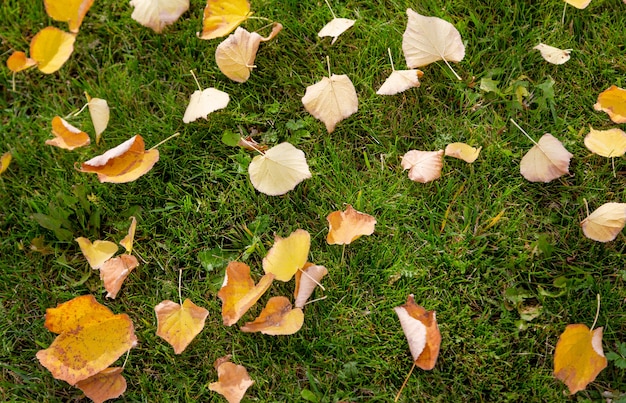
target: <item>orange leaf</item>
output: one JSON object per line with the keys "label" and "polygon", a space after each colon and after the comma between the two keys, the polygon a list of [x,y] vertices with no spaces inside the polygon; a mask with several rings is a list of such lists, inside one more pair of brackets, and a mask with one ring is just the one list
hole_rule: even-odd
{"label": "orange leaf", "polygon": [[252,15],[250,11],[250,4],[248,0],[208,0],[203,14],[203,31],[198,34],[199,38],[206,40],[225,36],[234,30],[244,21]]}
{"label": "orange leaf", "polygon": [[77,382],[75,386],[82,390],[85,395],[95,403],[101,403],[107,400],[116,398],[120,396],[126,391],[127,385],[125,378],[121,374],[124,368],[118,367],[113,367],[111,368],[107,368],[100,372],[84,380]]}
{"label": "orange leaf", "polygon": [[285,297],[280,296],[270,298],[267,303],[266,307],[262,310],[260,314],[253,322],[248,322],[239,329],[244,332],[259,332],[269,335],[290,335],[295,333],[302,327],[304,318],[302,309],[298,308],[293,309],[289,300]]}
{"label": "orange leaf", "polygon": [[155,307],[155,311],[157,318],[157,330],[156,334],[167,341],[173,347],[176,354],[181,354],[195,337],[198,335],[205,325],[205,320],[209,312],[205,309],[196,305],[191,300],[187,299],[183,302],[182,306],[170,300],[166,300],[160,303]]}
{"label": "orange leaf", "polygon": [[213,382],[209,385],[209,389],[222,395],[226,398],[229,403],[238,403],[241,401],[247,390],[254,382],[249,376],[245,367],[227,361],[231,358],[228,356],[217,359],[214,365],[218,372],[218,382]]}
{"label": "orange leaf", "polygon": [[441,335],[437,324],[435,311],[428,311],[415,303],[412,293],[408,298],[406,304],[395,308],[394,309],[400,320],[401,326],[408,341],[409,346],[415,365],[424,370],[430,370],[434,368],[439,353],[441,341]]}
{"label": "orange leaf", "polygon": [[8,167],[12,159],[12,155],[10,152],[6,152],[0,156],[0,174],[2,174]]}
{"label": "orange leaf", "polygon": [[95,0],[44,0],[44,3],[47,14],[53,19],[57,21],[67,22],[69,25],[69,30],[73,33],[77,33],[84,17]]}
{"label": "orange leaf", "polygon": [[273,274],[267,274],[261,278],[256,286],[250,276],[250,267],[244,263],[233,261],[227,265],[224,282],[218,294],[222,302],[222,315],[224,325],[229,326],[234,324],[247,312],[250,307],[256,303],[269,287],[275,277]]}
{"label": "orange leaf", "polygon": [[523,177],[529,181],[534,182],[549,182],[562,176],[569,173],[569,164],[573,155],[563,146],[561,142],[549,133],[545,133],[539,140],[538,143],[529,150],[524,156],[520,162],[520,172]]}
{"label": "orange leaf", "polygon": [[262,262],[264,271],[267,274],[271,273],[275,275],[277,280],[285,282],[289,281],[300,268],[304,267],[307,261],[310,247],[310,235],[306,230],[298,229],[290,234],[287,238],[282,238],[276,235],[274,244]]}
{"label": "orange leaf", "polygon": [[298,271],[295,276],[295,289],[294,294],[295,300],[294,304],[296,308],[303,308],[311,294],[312,294],[315,288],[323,277],[328,274],[328,270],[324,266],[314,265],[310,263],[307,263],[304,268]]}
{"label": "orange leaf", "polygon": [[129,228],[128,234],[119,242],[126,250],[129,255],[132,251],[133,245],[137,222],[135,217],[131,215],[131,224]]}
{"label": "orange leaf", "polygon": [[404,170],[409,170],[408,177],[413,181],[425,183],[438,179],[441,175],[444,151],[443,150],[433,151],[428,151],[410,150],[402,157],[401,164]]}
{"label": "orange leaf", "polygon": [[571,394],[585,389],[588,384],[594,380],[597,376],[607,365],[607,360],[603,353],[602,344],[602,327],[596,329],[592,331],[584,324],[570,324],[560,336],[555,349],[554,358],[554,376],[565,383],[568,387]]}
{"label": "orange leaf", "polygon": [[28,68],[36,65],[38,63],[34,59],[28,58],[24,52],[20,51],[15,51],[7,60],[7,66],[10,70],[14,72],[18,72],[24,70]]}
{"label": "orange leaf", "polygon": [[613,85],[611,87],[599,94],[596,105],[594,103],[594,109],[598,111],[603,111],[607,113],[612,121],[616,123],[626,123],[626,90]]}
{"label": "orange leaf", "polygon": [[97,270],[118,251],[118,247],[114,242],[97,240],[92,243],[88,238],[80,237],[75,239],[79,245],[83,254],[92,268],[92,269]]}
{"label": "orange leaf", "polygon": [[121,287],[124,281],[131,271],[140,264],[135,256],[127,254],[124,254],[117,257],[107,260],[100,269],[100,279],[104,282],[104,286],[108,293],[107,293],[106,298],[115,298]]}
{"label": "orange leaf", "polygon": [[30,55],[37,63],[40,71],[46,74],[50,74],[55,72],[61,68],[63,64],[67,61],[73,52],[73,45],[75,41],[75,35],[67,33],[51,26],[40,30],[31,41],[30,48]]}
{"label": "orange leaf", "polygon": [[45,144],[54,146],[65,149],[70,150],[90,144],[90,139],[88,134],[73,126],[59,116],[55,116],[52,121],[52,133],[56,138],[46,140]]}
{"label": "orange leaf", "polygon": [[46,326],[54,331],[61,331],[49,348],[38,351],[36,355],[41,364],[49,370],[56,379],[63,380],[73,385],[102,371],[113,363],[123,354],[137,343],[132,322],[126,313],[114,315],[111,311],[97,303],[92,296],[82,296],[60,305],[56,308],[48,309],[46,313]]}
{"label": "orange leaf", "polygon": [[349,244],[363,235],[371,235],[374,231],[376,220],[373,216],[356,211],[352,206],[348,204],[345,211],[334,211],[327,216],[327,220],[329,224],[329,232],[327,236],[327,244]]}
{"label": "orange leaf", "polygon": [[99,156],[95,157],[88,161],[83,163],[78,171],[85,172],[96,173],[100,182],[123,183],[134,181],[152,169],[154,165],[159,159],[159,153],[157,149],[145,151],[145,147],[143,139],[140,135],[136,135],[123,143]]}

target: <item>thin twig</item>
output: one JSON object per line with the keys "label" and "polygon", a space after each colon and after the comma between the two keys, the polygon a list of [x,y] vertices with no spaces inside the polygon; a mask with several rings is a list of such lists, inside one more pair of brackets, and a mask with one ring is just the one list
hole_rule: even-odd
{"label": "thin twig", "polygon": [[394,402],[397,402],[400,396],[402,391],[406,385],[410,376],[412,373],[416,365],[414,361],[413,365],[410,370],[405,379],[405,380],[400,389],[394,400]]}
{"label": "thin twig", "polygon": [[597,309],[593,324],[592,325],[590,331],[592,331],[596,324],[599,316],[600,308],[600,302],[601,298],[599,292],[597,295]]}

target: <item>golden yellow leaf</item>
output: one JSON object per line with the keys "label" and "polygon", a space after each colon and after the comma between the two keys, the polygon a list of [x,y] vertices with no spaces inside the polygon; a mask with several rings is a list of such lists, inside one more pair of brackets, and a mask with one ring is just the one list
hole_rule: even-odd
{"label": "golden yellow leaf", "polygon": [[70,124],[59,116],[55,116],[52,121],[52,133],[56,138],[46,140],[45,144],[54,146],[65,149],[70,150],[90,144],[90,139],[88,134]]}
{"label": "golden yellow leaf", "polygon": [[582,229],[585,236],[593,240],[600,242],[608,242],[614,240],[622,230],[626,224],[626,203],[605,203],[593,212],[581,222]]}
{"label": "golden yellow leaf", "polygon": [[36,65],[38,63],[34,59],[28,58],[24,52],[20,51],[15,51],[7,60],[6,64],[9,69],[14,72],[18,72],[24,70],[28,68]]}
{"label": "golden yellow leaf", "polygon": [[80,237],[75,239],[81,249],[83,254],[92,268],[92,269],[97,270],[101,268],[103,264],[113,256],[118,251],[118,247],[114,242],[97,240],[92,243],[88,238]]}
{"label": "golden yellow leaf", "polygon": [[83,163],[78,171],[85,172],[96,173],[100,182],[123,183],[134,181],[152,169],[154,165],[159,159],[159,153],[157,149],[153,149],[146,151],[143,139],[140,135],[137,135],[114,148],[107,151],[103,154]]}
{"label": "golden yellow leaf", "polygon": [[347,75],[337,75],[333,74],[329,77],[324,77],[319,82],[307,87],[302,102],[306,110],[312,115],[324,123],[329,133],[333,132],[337,124],[358,111],[358,97],[354,86],[350,79]]}
{"label": "golden yellow leaf", "polygon": [[225,36],[234,30],[244,21],[252,15],[250,11],[250,4],[248,0],[207,0],[207,4],[204,10],[203,19],[203,31],[198,34],[199,38],[206,40]]}
{"label": "golden yellow leaf", "polygon": [[432,151],[428,151],[410,150],[402,157],[401,164],[404,170],[409,170],[408,176],[411,180],[422,183],[426,183],[438,179],[441,175],[443,163],[444,150]]}
{"label": "golden yellow leaf", "polygon": [[239,329],[244,332],[260,332],[267,335],[290,335],[295,333],[302,327],[304,318],[302,309],[298,308],[293,308],[288,298],[280,296],[270,298],[267,303],[266,307],[262,310],[260,314],[253,322],[248,322]]}
{"label": "golden yellow leaf", "polygon": [[125,378],[121,374],[124,368],[120,367],[110,367],[88,378],[76,383],[76,387],[83,391],[84,394],[95,403],[102,403],[107,400],[116,398],[120,396],[126,391],[127,385]]}
{"label": "golden yellow leaf", "polygon": [[31,41],[30,48],[30,52],[31,58],[37,62],[37,66],[40,71],[46,74],[50,74],[55,72],[61,68],[63,64],[67,61],[73,52],[73,45],[75,41],[75,35],[67,33],[54,27],[50,26],[39,31]]}
{"label": "golden yellow leaf", "polygon": [[56,308],[48,309],[46,313],[46,327],[60,334],[47,349],[38,351],[36,355],[41,364],[49,370],[56,379],[63,380],[73,385],[102,371],[113,363],[123,354],[137,343],[132,322],[126,313],[114,315],[111,311],[95,302],[94,296],[82,296],[60,305]]}
{"label": "golden yellow leaf", "polygon": [[364,235],[371,235],[374,231],[376,220],[374,217],[368,214],[359,212],[353,208],[349,203],[344,211],[334,211],[327,216],[327,220],[329,225],[329,232],[327,236],[327,244],[349,244],[353,241]]}
{"label": "golden yellow leaf", "polygon": [[394,309],[400,320],[401,326],[407,339],[412,356],[416,366],[425,370],[430,370],[434,368],[438,357],[441,341],[441,335],[437,323],[435,311],[428,311],[415,303],[412,293],[408,298],[406,304],[401,306],[395,307]]}
{"label": "golden yellow leaf", "polygon": [[584,9],[590,4],[591,0],[563,0],[567,3],[579,9]]}
{"label": "golden yellow leaf", "polygon": [[444,152],[444,156],[449,156],[463,160],[468,163],[473,163],[478,157],[482,147],[477,148],[473,147],[461,142],[455,142],[447,145]]}
{"label": "golden yellow leaf", "polygon": [[209,388],[210,390],[218,393],[225,397],[229,403],[238,403],[241,401],[247,390],[254,382],[250,377],[245,367],[229,362],[230,356],[229,356],[216,359],[214,366],[218,372],[218,382],[214,382],[210,383]]}
{"label": "golden yellow leaf", "polygon": [[626,90],[613,85],[611,87],[599,94],[596,105],[594,103],[594,109],[598,111],[603,111],[607,113],[612,121],[616,123],[626,123]]}
{"label": "golden yellow leaf", "polygon": [[131,215],[131,224],[129,228],[128,234],[119,242],[126,250],[128,254],[132,253],[132,251],[134,239],[136,229],[137,221],[135,217]]}
{"label": "golden yellow leaf", "polygon": [[523,177],[529,181],[534,182],[549,182],[562,176],[569,173],[569,163],[573,155],[565,149],[561,142],[550,134],[546,133],[540,139],[537,144],[530,149],[524,156],[520,162],[520,172]]}
{"label": "golden yellow leaf", "polygon": [[275,275],[277,280],[285,282],[289,281],[298,270],[303,267],[307,261],[310,247],[310,235],[306,230],[298,229],[290,234],[287,238],[283,238],[276,236],[274,244],[262,262],[264,271],[267,274],[271,273]]}
{"label": "golden yellow leaf", "polygon": [[554,358],[554,376],[565,383],[568,387],[571,394],[585,389],[588,384],[594,380],[597,376],[607,365],[607,360],[603,353],[602,342],[602,327],[596,329],[592,331],[584,324],[570,324],[560,336],[555,349]]}
{"label": "golden yellow leaf", "polygon": [[115,298],[121,287],[124,281],[134,268],[138,267],[139,263],[135,256],[127,254],[124,254],[108,260],[100,267],[100,277],[104,284],[105,289],[107,290],[106,298]]}
{"label": "golden yellow leaf", "polygon": [[266,151],[261,155],[255,156],[249,165],[248,170],[251,182],[255,189],[265,194],[272,196],[282,195],[294,189],[300,182],[311,177],[311,173],[308,166],[304,152],[287,142],[283,142]]}
{"label": "golden yellow leaf", "polygon": [[585,146],[594,153],[608,158],[619,157],[626,153],[626,134],[623,130],[616,128],[605,130],[595,130],[590,125],[590,131],[584,139]]}
{"label": "golden yellow leaf", "polygon": [[174,349],[175,354],[181,354],[191,342],[200,332],[204,327],[206,318],[209,312],[204,308],[197,306],[191,300],[187,299],[183,302],[182,306],[170,300],[166,300],[160,303],[154,308],[157,318],[157,335],[167,341]]}
{"label": "golden yellow leaf", "polygon": [[44,3],[47,14],[53,19],[57,21],[68,22],[70,32],[77,33],[87,12],[95,0],[44,0]]}
{"label": "golden yellow leaf", "polygon": [[0,176],[7,169],[12,159],[12,155],[10,152],[6,152],[0,156]]}
{"label": "golden yellow leaf", "polygon": [[254,305],[270,286],[275,276],[272,274],[267,274],[261,278],[256,286],[250,276],[250,267],[244,263],[234,261],[229,263],[226,269],[224,282],[218,294],[218,296],[222,302],[222,315],[224,325],[230,326],[236,323],[248,310],[253,305]]}

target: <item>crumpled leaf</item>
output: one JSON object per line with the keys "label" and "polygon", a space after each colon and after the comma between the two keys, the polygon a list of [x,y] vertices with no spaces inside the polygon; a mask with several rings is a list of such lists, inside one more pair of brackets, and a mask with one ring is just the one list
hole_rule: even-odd
{"label": "crumpled leaf", "polygon": [[82,252],[92,269],[99,270],[105,262],[111,258],[117,251],[118,247],[114,242],[97,240],[92,243],[88,238],[80,237],[75,239],[81,249]]}
{"label": "crumpled leaf", "polygon": [[303,308],[309,298],[312,294],[316,286],[320,284],[321,279],[329,272],[324,266],[314,265],[306,262],[305,267],[295,273],[295,289],[294,294],[295,300],[293,305],[297,308]]}
{"label": "crumpled leaf", "polygon": [[254,63],[260,43],[271,40],[281,31],[283,26],[279,23],[275,23],[269,37],[263,37],[255,32],[250,33],[243,28],[238,27],[235,32],[217,46],[215,54],[216,63],[221,72],[232,80],[241,83],[245,82],[249,79],[251,70],[256,67]]}
{"label": "crumpled leaf", "polygon": [[423,77],[423,72],[420,70],[414,69],[412,70],[393,70],[390,76],[385,81],[376,93],[380,95],[394,95],[411,88],[420,86],[419,78]]}
{"label": "crumpled leaf", "polygon": [[161,33],[165,27],[172,24],[184,13],[189,9],[189,0],[131,0],[129,4],[134,8],[131,18],[143,25],[152,29],[157,33]]}
{"label": "crumpled leaf", "polygon": [[197,306],[190,299],[185,299],[182,306],[172,301],[168,300],[163,301],[154,308],[157,318],[157,335],[167,341],[174,349],[175,354],[181,354],[191,342],[202,330],[209,312],[204,308]]}
{"label": "crumpled leaf", "polygon": [[153,149],[146,151],[143,139],[140,135],[137,135],[114,148],[107,151],[103,154],[83,163],[78,171],[96,173],[100,182],[123,183],[134,181],[152,169],[154,165],[159,159],[159,153],[157,149]]}
{"label": "crumpled leaf", "polygon": [[94,0],[44,0],[44,3],[47,14],[53,19],[57,21],[68,22],[70,32],[77,33],[87,12],[93,4]]}
{"label": "crumpled leaf", "polygon": [[45,140],[45,144],[54,146],[65,149],[70,150],[90,144],[90,139],[88,134],[70,124],[62,118],[58,116],[55,116],[52,121],[52,133],[55,137],[52,139]]}
{"label": "crumpled leaf", "polygon": [[122,395],[127,390],[127,383],[125,379],[121,374],[124,369],[121,367],[110,367],[84,380],[77,382],[75,386],[81,390],[85,395],[95,403],[101,403],[107,400],[116,398]]}
{"label": "crumpled leaf", "polygon": [[567,3],[579,9],[584,9],[590,4],[591,0],[563,0]]}
{"label": "crumpled leaf", "polygon": [[424,370],[430,370],[434,368],[438,357],[441,341],[441,335],[437,323],[435,311],[428,311],[415,303],[413,294],[408,296],[406,304],[401,306],[395,307],[394,310],[398,316],[404,333],[407,339],[409,346],[415,365]]}
{"label": "crumpled leaf", "polygon": [[80,297],[46,310],[46,327],[59,335],[47,349],[38,351],[36,355],[41,364],[49,370],[56,379],[63,380],[73,385],[102,371],[108,367],[128,350],[136,345],[137,341],[132,322],[126,314],[114,314],[107,308],[99,304],[92,295]]}
{"label": "crumpled leaf", "polygon": [[532,182],[549,182],[562,176],[569,173],[569,163],[573,155],[567,151],[560,141],[547,132],[539,140],[524,156],[520,162],[520,173],[526,179]]}
{"label": "crumpled leaf", "polygon": [[301,269],[306,264],[310,247],[310,234],[306,231],[302,229],[298,229],[290,234],[287,238],[275,237],[274,244],[265,257],[262,262],[264,270],[266,274],[274,274],[277,280],[285,282],[289,281],[299,269]]}
{"label": "crumpled leaf", "polygon": [[349,203],[344,211],[334,211],[327,216],[327,220],[329,225],[329,232],[327,236],[327,244],[349,244],[363,235],[371,235],[374,231],[376,220],[373,216],[357,211]]}
{"label": "crumpled leaf", "polygon": [[74,49],[75,35],[67,33],[54,27],[50,26],[43,29],[36,34],[31,41],[30,46],[30,57],[36,61],[38,69],[45,74],[50,74],[59,70],[72,54]]}
{"label": "crumpled leaf", "polygon": [[275,277],[273,274],[266,274],[261,278],[256,286],[250,276],[250,269],[248,265],[240,262],[231,261],[226,268],[224,281],[222,287],[217,295],[222,302],[222,316],[224,325],[231,326],[237,322],[258,300],[267,290]]}
{"label": "crumpled leaf", "polygon": [[338,75],[332,74],[330,78],[326,77],[322,78],[319,82],[307,87],[302,102],[306,110],[316,118],[322,121],[325,125],[328,133],[333,132],[337,124],[358,111],[358,97],[354,86],[350,79],[347,75]]}
{"label": "crumpled leaf", "polygon": [[441,175],[443,163],[444,150],[432,151],[428,151],[410,150],[402,157],[401,164],[404,170],[410,169],[408,175],[411,180],[422,183],[426,183],[438,179]]}
{"label": "crumpled leaf", "polygon": [[128,234],[119,242],[126,250],[128,254],[132,253],[132,251],[136,229],[137,221],[135,217],[131,215],[130,220],[131,218],[131,224],[129,228]]}
{"label": "crumpled leaf", "polygon": [[558,48],[541,43],[532,48],[538,50],[539,50],[543,58],[548,62],[552,64],[560,65],[565,63],[571,58],[570,53],[571,49],[567,49],[563,50]]}
{"label": "crumpled leaf", "polygon": [[252,322],[248,322],[239,329],[244,332],[260,332],[267,335],[290,335],[295,333],[303,326],[304,316],[302,309],[298,308],[293,308],[288,298],[281,296],[270,298],[258,317]]}
{"label": "crumpled leaf", "polygon": [[100,267],[100,277],[104,284],[104,286],[107,292],[106,297],[114,299],[121,288],[124,281],[133,269],[135,269],[140,264],[135,256],[127,254],[124,254],[108,260]]}
{"label": "crumpled leaf", "polygon": [[36,65],[38,62],[31,58],[28,58],[24,52],[20,51],[14,51],[11,55],[7,60],[6,64],[9,69],[15,73],[29,68]]}
{"label": "crumpled leaf", "polygon": [[461,142],[455,142],[447,145],[444,152],[445,156],[449,156],[463,160],[468,163],[473,163],[478,157],[482,147],[477,148],[473,147]]}
{"label": "crumpled leaf", "polygon": [[318,37],[332,37],[331,45],[334,44],[338,37],[344,32],[350,28],[354,25],[356,21],[354,20],[342,18],[333,18],[330,22],[325,25],[318,33]]}
{"label": "crumpled leaf", "polygon": [[581,222],[582,229],[585,236],[593,240],[600,242],[608,242],[614,240],[622,230],[626,224],[626,203],[618,203],[612,202],[604,204],[594,211]]}
{"label": "crumpled leaf", "polygon": [[189,123],[194,121],[201,117],[208,120],[208,114],[218,110],[226,108],[230,100],[229,94],[214,88],[208,88],[201,91],[197,90],[190,96],[190,100],[183,117],[183,123]]}
{"label": "crumpled leaf", "polygon": [[590,125],[590,131],[584,139],[585,146],[592,152],[607,158],[622,157],[626,152],[626,132],[617,128],[606,130],[595,130]]}
{"label": "crumpled leaf", "polygon": [[308,166],[304,153],[289,143],[285,142],[277,145],[266,151],[261,155],[255,156],[249,165],[248,170],[251,182],[255,189],[265,194],[272,196],[282,195],[293,189],[302,181],[311,177],[311,173]]}
{"label": "crumpled leaf", "polygon": [[243,398],[248,388],[255,383],[250,377],[245,367],[229,362],[230,356],[220,358],[215,361],[214,366],[218,372],[218,382],[213,382],[209,384],[209,389],[220,394],[226,398],[229,403],[239,403]]}
{"label": "crumpled leaf", "polygon": [[599,94],[596,105],[594,103],[594,109],[598,111],[603,111],[607,113],[612,121],[616,123],[626,123],[626,90],[613,85],[611,87]]}
{"label": "crumpled leaf", "polygon": [[207,40],[225,36],[237,28],[238,26],[252,15],[250,11],[250,4],[248,0],[207,0],[207,4],[204,10],[203,17],[203,31],[197,34],[199,38]]}
{"label": "crumpled leaf", "polygon": [[110,110],[107,101],[103,99],[97,98],[91,98],[88,93],[85,92],[86,97],[88,102],[88,106],[96,137],[96,144],[99,144],[101,137],[102,132],[107,128],[110,116]]}
{"label": "crumpled leaf", "polygon": [[12,159],[12,155],[10,152],[6,152],[0,156],[0,176],[7,169]]}
{"label": "crumpled leaf", "polygon": [[592,331],[585,324],[569,324],[559,338],[554,353],[554,376],[565,383],[569,387],[570,394],[574,394],[579,391],[585,389],[588,384],[594,380],[597,376],[607,365],[607,360],[603,352],[602,343],[602,326]]}

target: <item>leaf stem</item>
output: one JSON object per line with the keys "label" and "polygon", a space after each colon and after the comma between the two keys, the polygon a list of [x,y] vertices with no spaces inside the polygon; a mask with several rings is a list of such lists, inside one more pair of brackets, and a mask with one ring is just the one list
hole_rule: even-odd
{"label": "leaf stem", "polygon": [[583,198],[583,200],[585,205],[587,216],[588,217],[590,215],[589,210],[588,203],[586,199],[587,198]]}
{"label": "leaf stem", "polygon": [[266,154],[258,148],[252,143],[244,138],[245,137],[240,137],[239,141],[243,142],[263,156]]}
{"label": "leaf stem", "polygon": [[537,142],[529,136],[529,134],[523,129],[511,118],[510,119],[510,120],[525,136],[535,145],[540,148],[541,148]]}
{"label": "leaf stem", "polygon": [[328,7],[330,11],[332,16],[333,16],[333,19],[336,19],[337,18],[332,9],[328,1],[329,0],[324,0]]}
{"label": "leaf stem", "polygon": [[324,291],[325,291],[325,289],[322,284],[318,282],[318,281],[305,271],[301,269],[299,269],[302,274],[306,276],[318,286]]}
{"label": "leaf stem", "polygon": [[387,48],[390,61],[392,69],[392,71],[395,71],[395,67],[394,65],[392,56],[390,48]]}
{"label": "leaf stem", "polygon": [[178,132],[174,134],[163,140],[155,145],[148,150],[150,150],[154,149],[166,142],[175,137],[179,136],[180,134],[180,132]]}
{"label": "leaf stem", "polygon": [[191,75],[192,75],[194,80],[196,83],[199,90],[199,91],[203,91],[203,90],[200,85],[195,75],[193,70],[190,70]]}
{"label": "leaf stem", "polygon": [[462,79],[455,71],[446,59],[444,59],[446,58],[442,59],[445,63],[447,65],[458,80],[461,81]]}
{"label": "leaf stem", "polygon": [[399,391],[394,400],[394,402],[397,402],[400,396],[402,391],[406,385],[416,365],[415,362],[414,362],[402,385]]}
{"label": "leaf stem", "polygon": [[592,325],[590,331],[592,331],[596,324],[599,316],[600,309],[600,305],[601,297],[599,293],[597,295],[597,308],[596,313],[593,324]]}
{"label": "leaf stem", "polygon": [[326,57],[328,73],[329,78],[331,78],[331,73],[329,57],[328,54]]}
{"label": "leaf stem", "polygon": [[182,308],[182,290],[181,292],[182,284],[182,268],[179,269],[178,289],[179,303],[181,306]]}

